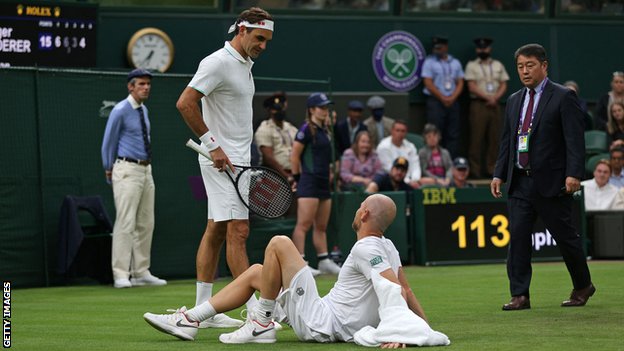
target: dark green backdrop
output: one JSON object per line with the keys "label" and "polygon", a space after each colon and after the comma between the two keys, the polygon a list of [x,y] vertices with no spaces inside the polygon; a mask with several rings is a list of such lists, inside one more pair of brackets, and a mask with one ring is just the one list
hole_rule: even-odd
{"label": "dark green backdrop", "polygon": [[[494,39],[494,55],[503,62],[511,76],[510,92],[520,87],[513,65],[513,53],[521,45],[532,42],[542,43],[549,52],[551,64],[550,75],[555,81],[576,80],[581,87],[581,95],[592,102],[608,90],[612,71],[622,70],[620,40],[624,35],[624,27],[621,20],[600,19],[592,20],[565,18],[559,19],[534,17],[530,18],[496,14],[489,18],[472,18],[468,16],[442,17],[438,16],[396,17],[306,15],[277,14],[274,38],[268,49],[256,62],[253,74],[260,76],[320,79],[331,77],[334,91],[387,91],[376,79],[371,67],[371,56],[374,45],[381,36],[390,31],[403,30],[410,32],[420,39],[426,50],[430,51],[430,38],[434,35],[447,35],[450,40],[450,53],[459,58],[464,66],[474,55],[473,37],[489,36]],[[236,14],[204,14],[125,12],[117,12],[101,7],[98,34],[97,65],[102,68],[127,68],[126,46],[131,35],[140,28],[154,25],[168,33],[175,45],[175,59],[170,72],[181,73],[194,73],[200,60],[223,45],[228,38],[227,29],[234,21]],[[412,92],[412,101],[421,101],[421,85]]]}

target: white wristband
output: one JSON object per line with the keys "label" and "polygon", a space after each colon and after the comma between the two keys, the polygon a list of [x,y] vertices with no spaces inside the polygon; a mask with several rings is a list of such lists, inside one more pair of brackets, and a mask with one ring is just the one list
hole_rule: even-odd
{"label": "white wristband", "polygon": [[212,151],[220,147],[211,131],[208,131],[203,135],[199,137],[199,138],[206,147],[208,151]]}

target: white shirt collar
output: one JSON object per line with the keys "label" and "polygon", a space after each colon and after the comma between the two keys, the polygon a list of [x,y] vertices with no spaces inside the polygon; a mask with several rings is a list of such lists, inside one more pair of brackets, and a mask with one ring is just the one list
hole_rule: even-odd
{"label": "white shirt collar", "polygon": [[249,56],[247,59],[244,59],[240,53],[229,43],[231,42],[226,41],[224,45],[224,49],[229,53],[236,59],[242,63],[249,63],[253,64],[253,62]]}
{"label": "white shirt collar", "polygon": [[127,99],[131,105],[133,109],[137,109],[143,105],[142,103],[140,104],[135,100],[131,94],[130,93]]}

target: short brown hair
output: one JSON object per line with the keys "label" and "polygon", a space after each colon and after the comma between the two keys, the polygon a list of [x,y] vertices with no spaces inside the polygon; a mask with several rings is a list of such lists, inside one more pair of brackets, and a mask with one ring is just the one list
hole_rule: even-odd
{"label": "short brown hair", "polygon": [[598,166],[602,164],[608,167],[609,171],[609,173],[612,173],[612,169],[610,161],[606,159],[600,159],[596,164],[594,168],[594,172],[596,170]]}

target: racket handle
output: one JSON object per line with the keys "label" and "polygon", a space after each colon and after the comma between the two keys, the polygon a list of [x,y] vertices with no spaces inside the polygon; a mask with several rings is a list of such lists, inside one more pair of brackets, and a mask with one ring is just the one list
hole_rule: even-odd
{"label": "racket handle", "polygon": [[208,150],[201,145],[197,143],[191,139],[190,139],[186,142],[186,146],[194,150],[201,155],[211,160],[211,157]]}

